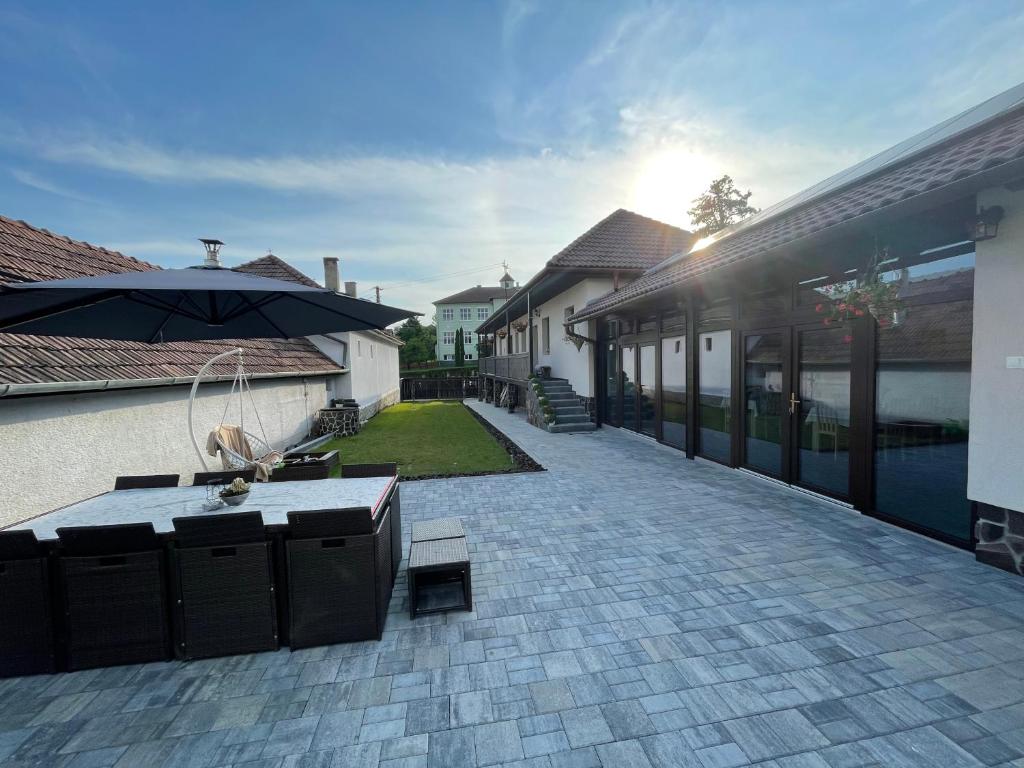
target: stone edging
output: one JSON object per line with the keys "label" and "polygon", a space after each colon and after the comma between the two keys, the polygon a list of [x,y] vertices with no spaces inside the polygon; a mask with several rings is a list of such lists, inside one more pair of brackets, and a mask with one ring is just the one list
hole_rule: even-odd
{"label": "stone edging", "polygon": [[405,482],[423,480],[481,476],[546,471],[544,467],[537,462],[507,436],[482,416],[464,404],[462,405],[507,452],[511,455],[514,465],[511,469],[449,474],[430,474],[399,478],[400,482]]}

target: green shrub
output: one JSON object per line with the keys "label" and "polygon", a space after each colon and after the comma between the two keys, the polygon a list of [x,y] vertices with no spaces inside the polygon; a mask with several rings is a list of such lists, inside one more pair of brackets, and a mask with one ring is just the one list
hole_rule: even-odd
{"label": "green shrub", "polygon": [[548,406],[550,401],[547,397],[540,397],[539,399],[538,397],[538,402],[543,406]]}

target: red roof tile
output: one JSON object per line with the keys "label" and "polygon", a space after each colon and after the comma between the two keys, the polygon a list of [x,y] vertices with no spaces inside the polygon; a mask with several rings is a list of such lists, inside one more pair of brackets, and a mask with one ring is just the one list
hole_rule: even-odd
{"label": "red roof tile", "polygon": [[548,261],[548,266],[557,267],[639,270],[650,268],[676,253],[688,249],[696,239],[695,235],[687,231],[623,209],[618,209],[584,233]]}
{"label": "red roof tile", "polygon": [[266,278],[275,279],[298,283],[310,287],[322,287],[315,281],[296,268],[271,253],[233,268],[234,271],[243,272]]}
{"label": "red roof tile", "polygon": [[[120,341],[0,334],[0,382],[14,384],[124,380],[141,380],[193,376],[211,356],[236,347],[242,349],[247,371],[254,374],[302,374],[338,370],[338,366],[306,339],[286,340],[260,339],[207,342],[185,342],[156,345]],[[154,270],[157,266],[106,249],[73,240],[0,216],[0,280],[8,282],[57,279],[116,272]],[[230,360],[212,370],[212,375],[233,375],[234,364]]]}

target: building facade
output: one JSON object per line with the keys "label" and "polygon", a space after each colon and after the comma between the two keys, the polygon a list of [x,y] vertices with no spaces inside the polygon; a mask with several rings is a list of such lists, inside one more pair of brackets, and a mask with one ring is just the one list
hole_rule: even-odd
{"label": "building facade", "polygon": [[[974,552],[981,561],[1024,573],[1024,337],[1018,317],[1024,274],[1024,88],[1020,86],[711,237],[698,242],[574,310],[565,327],[586,328],[590,370],[570,383],[595,393],[595,421],[671,445],[688,458],[706,459],[789,486]],[[494,364],[518,390],[530,367],[495,358]],[[530,363],[544,347],[528,332],[514,346],[499,346],[499,354],[513,355],[526,343]]]}
{"label": "building facade", "polygon": [[435,352],[436,360],[442,364],[453,364],[455,357],[455,344],[457,332],[463,330],[465,357],[466,361],[475,361],[478,355],[477,344],[479,339],[476,330],[477,326],[491,316],[497,307],[516,291],[516,284],[507,270],[502,276],[497,286],[477,286],[434,302],[437,333]]}
{"label": "building facade", "polygon": [[643,434],[686,452],[827,497],[862,512],[976,552],[980,559],[1020,572],[1024,546],[1024,357],[1024,339],[1014,306],[1024,280],[1024,87],[1019,87],[722,232],[708,246],[677,255],[618,292],[609,293],[576,313],[572,320],[596,322],[595,365],[601,422]]}

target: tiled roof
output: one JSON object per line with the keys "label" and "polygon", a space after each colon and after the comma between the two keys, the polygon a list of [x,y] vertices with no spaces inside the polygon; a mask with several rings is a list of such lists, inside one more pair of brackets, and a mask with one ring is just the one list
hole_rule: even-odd
{"label": "tiled roof", "polygon": [[995,121],[977,131],[942,144],[924,153],[820,198],[811,200],[805,205],[732,232],[704,248],[647,273],[618,291],[600,297],[575,314],[574,319],[584,319],[606,313],[619,306],[656,292],[679,285],[723,267],[749,261],[812,234],[821,232],[855,218],[876,212],[898,203],[1024,157],[1024,114],[1017,113]]}
{"label": "tiled roof", "polygon": [[[120,341],[0,334],[0,391],[3,384],[36,384],[117,380],[130,381],[194,376],[206,360],[218,353],[234,348],[242,348],[247,371],[254,374],[298,374],[339,370],[337,366],[306,339],[290,340],[263,339],[209,342],[185,342],[156,345]],[[0,278],[6,282],[55,279],[115,272],[154,270],[159,267],[90,244],[74,241],[8,218],[0,217]],[[229,359],[225,364],[216,366],[211,375],[233,375],[234,363]]]}
{"label": "tiled roof", "polygon": [[[476,286],[476,287],[465,290],[434,302],[434,305],[447,304],[488,303],[495,299],[503,300],[511,293],[501,286]],[[512,293],[516,289],[512,289]]]}
{"label": "tiled roof", "polygon": [[697,238],[687,231],[623,209],[618,209],[572,242],[548,261],[548,266],[557,267],[640,270],[650,268],[674,254],[689,248]]}
{"label": "tiled roof", "polygon": [[299,270],[273,254],[267,255],[233,268],[234,271],[244,272],[266,278],[282,280],[298,283],[310,287],[323,287]]}

